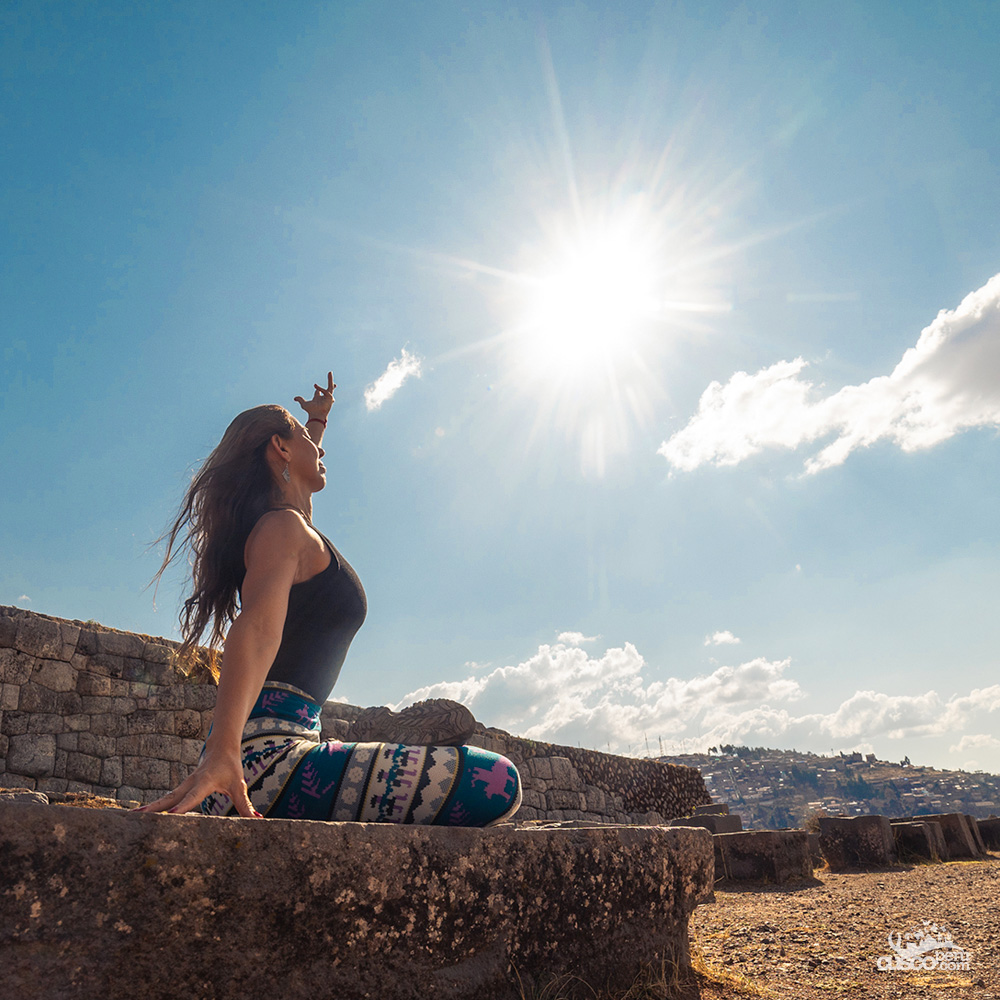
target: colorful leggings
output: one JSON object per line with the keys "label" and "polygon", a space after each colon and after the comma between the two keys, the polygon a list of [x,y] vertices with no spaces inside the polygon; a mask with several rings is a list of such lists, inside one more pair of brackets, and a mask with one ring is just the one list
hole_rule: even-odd
{"label": "colorful leggings", "polygon": [[[253,806],[266,817],[342,821],[412,823],[430,825],[487,827],[512,817],[521,804],[521,782],[515,766],[506,758],[476,747],[409,746],[391,743],[360,743],[320,740],[320,705],[296,688],[266,684],[243,729],[243,768]],[[213,793],[202,802],[202,813],[213,815],[236,815],[230,797]]]}

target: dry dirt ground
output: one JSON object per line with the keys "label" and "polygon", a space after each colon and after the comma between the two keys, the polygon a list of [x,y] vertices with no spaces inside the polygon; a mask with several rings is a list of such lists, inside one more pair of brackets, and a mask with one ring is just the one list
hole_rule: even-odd
{"label": "dry dirt ground", "polygon": [[[1000,1000],[1000,856],[990,855],[988,860],[902,867],[874,872],[833,873],[818,869],[812,882],[780,886],[717,883],[714,902],[698,905],[691,922],[691,939],[696,966],[704,972],[692,986],[678,994],[686,1000],[737,1000],[755,996],[807,1000],[851,995],[858,1000],[923,998]],[[877,958],[894,955],[887,937],[924,929],[926,922],[948,930],[956,947],[971,953],[968,970],[878,971]],[[938,941],[943,933],[930,929]]]}

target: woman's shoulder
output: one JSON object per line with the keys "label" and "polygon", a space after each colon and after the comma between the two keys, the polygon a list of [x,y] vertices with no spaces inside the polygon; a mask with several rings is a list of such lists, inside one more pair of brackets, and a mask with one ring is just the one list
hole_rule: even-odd
{"label": "woman's shoulder", "polygon": [[254,525],[247,539],[246,549],[278,547],[285,550],[300,548],[311,541],[314,533],[301,512],[288,508],[279,508],[265,512]]}

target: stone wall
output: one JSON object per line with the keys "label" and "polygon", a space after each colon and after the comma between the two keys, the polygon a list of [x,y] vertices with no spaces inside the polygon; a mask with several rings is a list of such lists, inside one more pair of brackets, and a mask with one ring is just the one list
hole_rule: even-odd
{"label": "stone wall", "polygon": [[[215,702],[216,687],[207,675],[183,677],[170,664],[176,644],[169,640],[113,630],[94,622],[67,621],[0,605],[0,787],[22,787],[47,792],[90,792],[122,800],[151,801],[183,780],[197,762]],[[697,769],[542,743],[481,727],[471,742],[509,757],[521,771],[525,794],[518,820],[577,820],[606,823],[659,824],[711,801]],[[324,737],[339,737],[360,708],[329,701],[323,711]]]}

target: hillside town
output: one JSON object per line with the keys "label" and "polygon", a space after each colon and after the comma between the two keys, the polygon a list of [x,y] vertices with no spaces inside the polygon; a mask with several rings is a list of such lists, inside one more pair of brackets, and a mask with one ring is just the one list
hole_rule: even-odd
{"label": "hillside town", "polygon": [[879,814],[893,817],[958,812],[984,819],[1000,812],[1000,776],[979,772],[951,771],[912,765],[907,757],[897,764],[877,759],[874,754],[848,753],[829,757],[796,751],[724,745],[710,748],[708,753],[657,757],[660,761],[698,768],[714,801],[726,804],[742,817],[745,829],[777,829],[806,826],[816,814],[851,815]]}

